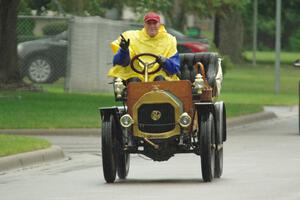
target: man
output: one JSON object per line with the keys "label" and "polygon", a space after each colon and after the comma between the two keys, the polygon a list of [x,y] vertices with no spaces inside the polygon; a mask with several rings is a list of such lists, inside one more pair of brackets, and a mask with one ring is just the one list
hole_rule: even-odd
{"label": "man", "polygon": [[[160,16],[153,12],[148,12],[144,17],[144,28],[141,30],[133,30],[124,32],[119,38],[112,43],[112,49],[114,53],[113,62],[114,67],[112,67],[108,73],[108,76],[121,78],[122,80],[131,81],[144,81],[144,76],[133,71],[130,66],[130,60],[136,55],[143,53],[151,53],[160,57],[156,60],[163,68],[155,74],[149,75],[149,81],[166,80],[179,80],[176,74],[180,71],[180,65],[179,56],[177,50],[177,42],[175,37],[167,33],[164,27],[160,22]],[[144,56],[139,58],[145,62],[152,62],[154,58]],[[155,68],[159,66],[153,66]]]}

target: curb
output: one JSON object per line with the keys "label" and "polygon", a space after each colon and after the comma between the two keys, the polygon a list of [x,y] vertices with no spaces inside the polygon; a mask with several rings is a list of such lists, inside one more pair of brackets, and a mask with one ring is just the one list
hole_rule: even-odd
{"label": "curb", "polygon": [[227,127],[231,128],[237,126],[239,126],[252,123],[259,121],[272,119],[277,118],[276,114],[273,112],[261,112],[257,113],[251,114],[245,116],[241,116],[228,119],[227,122]]}
{"label": "curb", "polygon": [[47,149],[46,149],[29,152],[17,154],[16,155],[8,156],[1,158],[0,159],[0,172],[2,172],[14,169],[21,169],[32,165],[37,164],[45,163],[57,160],[63,159],[65,156],[61,148],[61,147],[54,145]]}

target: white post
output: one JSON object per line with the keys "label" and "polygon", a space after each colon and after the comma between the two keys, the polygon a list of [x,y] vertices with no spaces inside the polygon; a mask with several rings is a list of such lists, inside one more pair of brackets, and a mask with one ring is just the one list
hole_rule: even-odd
{"label": "white post", "polygon": [[257,43],[257,8],[258,10],[257,0],[254,0],[253,7],[253,54],[252,58],[253,66],[256,66],[256,59]]}
{"label": "white post", "polygon": [[281,43],[281,0],[276,0],[276,37],[275,46],[276,50],[275,65],[275,93],[278,94],[279,94],[280,90],[280,61]]}

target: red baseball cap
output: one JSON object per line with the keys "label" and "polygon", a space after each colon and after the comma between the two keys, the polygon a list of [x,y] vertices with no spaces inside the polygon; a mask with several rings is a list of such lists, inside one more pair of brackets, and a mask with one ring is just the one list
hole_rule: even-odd
{"label": "red baseball cap", "polygon": [[160,22],[160,17],[157,13],[153,12],[148,12],[144,17],[144,22],[147,22],[151,20],[158,22]]}

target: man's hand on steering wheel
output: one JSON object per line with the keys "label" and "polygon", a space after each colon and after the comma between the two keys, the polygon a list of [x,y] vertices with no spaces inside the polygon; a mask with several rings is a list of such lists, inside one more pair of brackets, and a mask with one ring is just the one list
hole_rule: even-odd
{"label": "man's hand on steering wheel", "polygon": [[162,56],[158,56],[157,61],[157,62],[160,66],[164,67],[165,61],[166,63],[167,58],[166,58]]}

